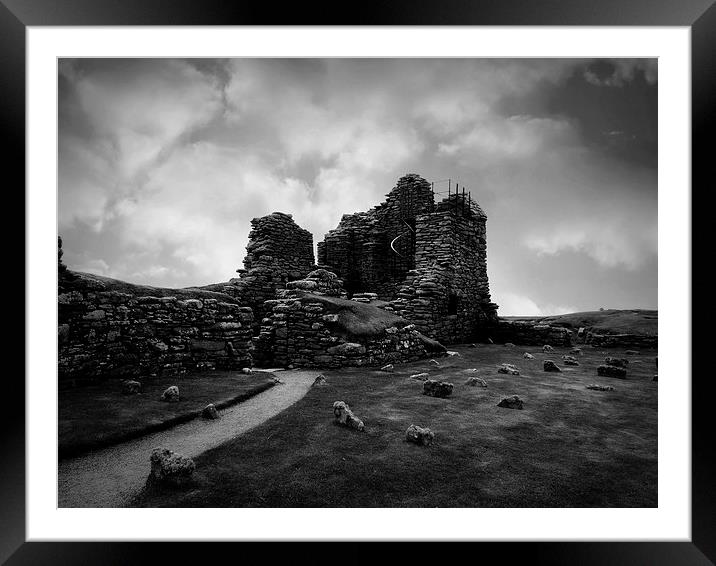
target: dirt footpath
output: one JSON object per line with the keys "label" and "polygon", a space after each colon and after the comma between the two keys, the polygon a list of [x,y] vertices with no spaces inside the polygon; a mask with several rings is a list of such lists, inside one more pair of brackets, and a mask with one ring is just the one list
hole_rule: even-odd
{"label": "dirt footpath", "polygon": [[197,419],[179,426],[89,454],[60,462],[58,472],[58,507],[122,507],[143,487],[150,469],[149,459],[152,449],[156,447],[167,448],[189,457],[194,457],[255,427],[292,405],[304,396],[319,373],[315,371],[284,371],[277,374],[282,383],[239,404],[220,412],[220,420]]}

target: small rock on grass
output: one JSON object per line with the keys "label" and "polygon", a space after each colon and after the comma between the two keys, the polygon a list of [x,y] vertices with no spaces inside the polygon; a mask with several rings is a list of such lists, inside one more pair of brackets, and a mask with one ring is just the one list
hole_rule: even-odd
{"label": "small rock on grass", "polygon": [[576,358],[570,355],[563,355],[562,358],[565,365],[572,366],[578,366],[580,365]]}
{"label": "small rock on grass", "polygon": [[544,345],[542,349],[544,353],[550,352],[554,352],[554,348],[550,345]]}
{"label": "small rock on grass", "polygon": [[241,369],[241,373],[246,374],[252,374],[253,372],[252,368],[246,367]]}
{"label": "small rock on grass", "polygon": [[545,372],[560,372],[562,371],[553,361],[549,360],[545,360],[543,364],[543,368]]}
{"label": "small rock on grass", "polygon": [[503,363],[498,367],[497,372],[502,374],[515,375],[520,375],[518,368],[511,364]]}
{"label": "small rock on grass", "polygon": [[614,391],[614,387],[610,386],[606,386],[597,384],[590,384],[586,386],[587,389],[599,391]]}
{"label": "small rock on grass", "polygon": [[629,365],[629,360],[625,358],[606,357],[604,361],[606,365],[614,366],[619,367],[625,368]]}
{"label": "small rock on grass", "polygon": [[414,374],[409,377],[412,379],[423,381],[427,380],[429,378],[429,374],[427,373],[417,373],[419,374]]}
{"label": "small rock on grass", "polygon": [[161,401],[170,402],[175,402],[179,401],[180,396],[179,395],[179,390],[177,386],[170,386],[163,392],[160,398]]}
{"label": "small rock on grass", "polygon": [[213,420],[218,419],[219,415],[217,410],[214,404],[208,404],[202,411],[202,417],[206,419]]}
{"label": "small rock on grass", "polygon": [[364,425],[363,421],[356,417],[348,405],[342,401],[336,401],[333,405],[333,410],[335,422],[344,426],[360,431],[364,431]]}
{"label": "small rock on grass", "polygon": [[438,381],[427,379],[429,380],[424,381],[423,388],[423,394],[429,396],[441,398],[445,398],[451,395],[453,390],[453,384],[448,382]]}
{"label": "small rock on grass", "polygon": [[523,401],[516,395],[504,398],[499,402],[497,406],[503,408],[516,409],[523,410]]}
{"label": "small rock on grass", "polygon": [[512,348],[515,347],[515,344],[510,342],[508,342],[503,345],[506,347]]}
{"label": "small rock on grass", "polygon": [[392,373],[394,370],[394,365],[392,364],[388,364],[380,368],[380,371]]}
{"label": "small rock on grass", "polygon": [[406,441],[414,443],[423,446],[428,446],[432,444],[435,435],[430,429],[421,427],[411,424],[406,433]]}
{"label": "small rock on grass", "polygon": [[438,361],[434,359],[432,359],[428,362],[433,365],[438,366],[440,365]]}
{"label": "small rock on grass", "polygon": [[459,352],[455,351],[447,351],[446,354],[451,357],[458,356],[458,357],[460,356]]}
{"label": "small rock on grass", "polygon": [[534,359],[534,356],[531,354],[526,352],[523,354],[523,358],[526,359]]}
{"label": "small rock on grass", "polygon": [[319,374],[315,379],[313,383],[313,386],[323,386],[327,385],[327,382],[325,377],[323,374]]}
{"label": "small rock on grass", "polygon": [[597,369],[598,376],[602,376],[611,377],[622,379],[626,379],[627,373],[626,369],[617,366],[607,365],[600,365]]}
{"label": "small rock on grass", "polygon": [[137,394],[141,392],[141,383],[137,381],[133,380],[126,380],[122,382],[122,393],[126,395],[130,395]]}
{"label": "small rock on grass", "polygon": [[147,482],[149,484],[162,484],[176,486],[180,486],[190,480],[195,469],[195,464],[192,459],[176,453],[168,449],[159,448],[155,448],[152,452],[150,457],[151,469]]}
{"label": "small rock on grass", "polygon": [[470,377],[465,383],[466,385],[471,386],[475,386],[479,385],[482,387],[486,388],[488,383],[484,380],[480,378],[476,377]]}
{"label": "small rock on grass", "polygon": [[583,354],[582,350],[579,348],[575,348],[570,351],[570,352],[571,355],[578,356],[576,355],[580,356]]}

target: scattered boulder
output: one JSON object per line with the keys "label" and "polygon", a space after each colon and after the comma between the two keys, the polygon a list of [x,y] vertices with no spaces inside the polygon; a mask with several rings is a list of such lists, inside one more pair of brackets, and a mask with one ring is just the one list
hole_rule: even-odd
{"label": "scattered boulder", "polygon": [[219,418],[218,412],[214,404],[208,404],[202,411],[202,417],[206,419],[214,420]]}
{"label": "scattered boulder", "polygon": [[451,395],[453,390],[453,384],[446,382],[428,379],[423,382],[423,394],[434,397],[445,398]]}
{"label": "scattered boulder", "polygon": [[423,446],[427,446],[431,445],[434,439],[434,433],[428,428],[424,428],[411,424],[406,433],[406,441],[414,443]]}
{"label": "scattered boulder", "polygon": [[529,353],[525,352],[523,355],[523,358],[526,359],[535,359],[533,355]]}
{"label": "scattered boulder", "polygon": [[515,375],[520,375],[518,368],[511,364],[504,363],[498,367],[497,372],[502,374]]}
{"label": "scattered boulder", "polygon": [[510,348],[515,347],[515,344],[510,342],[508,342],[504,344],[505,347],[509,347]]}
{"label": "scattered boulder", "polygon": [[195,469],[195,464],[192,459],[176,453],[168,449],[156,448],[152,451],[150,458],[151,470],[147,482],[149,484],[161,484],[177,486],[181,486],[190,480]]}
{"label": "scattered boulder", "polygon": [[363,421],[356,417],[348,405],[342,401],[336,401],[333,405],[333,409],[335,422],[344,426],[355,429],[359,431],[364,431],[364,425]]}
{"label": "scattered boulder", "polygon": [[162,394],[160,400],[167,402],[175,402],[179,401],[179,390],[177,386],[169,386]]}
{"label": "scattered boulder", "polygon": [[605,364],[607,365],[625,368],[628,366],[629,362],[626,358],[622,358],[606,357],[605,360]]}
{"label": "scattered boulder", "polygon": [[523,401],[516,395],[504,398],[499,402],[497,406],[503,408],[516,409],[523,410]]}
{"label": "scattered boulder", "polygon": [[380,371],[385,372],[392,373],[394,370],[394,365],[392,364],[388,364],[380,368]]}
{"label": "scattered boulder", "polygon": [[417,373],[419,374],[414,374],[410,376],[411,379],[415,379],[417,380],[424,381],[428,379],[430,374],[426,373]]}
{"label": "scattered boulder", "polygon": [[446,354],[451,357],[456,356],[460,356],[459,352],[455,351],[447,351]]}
{"label": "scattered boulder", "polygon": [[544,353],[554,352],[554,348],[550,345],[544,345],[542,349]]}
{"label": "scattered boulder", "polygon": [[563,354],[562,359],[565,365],[572,366],[578,366],[580,365],[576,358],[570,355],[564,355]]}
{"label": "scattered boulder", "polygon": [[614,391],[614,387],[595,384],[590,384],[586,386],[587,389],[599,391]]}
{"label": "scattered boulder", "polygon": [[627,374],[626,369],[617,366],[607,365],[600,365],[597,369],[597,373],[599,376],[612,377],[616,378],[625,379]]}
{"label": "scattered boulder", "polygon": [[137,394],[141,392],[141,383],[137,381],[133,380],[126,380],[122,382],[122,393],[126,395],[130,395]]}
{"label": "scattered boulder", "polygon": [[253,372],[252,368],[251,368],[246,367],[241,369],[241,373],[246,374],[252,374]]}
{"label": "scattered boulder", "polygon": [[440,365],[438,361],[434,359],[432,359],[428,362],[433,365],[438,366]]}
{"label": "scattered boulder", "polygon": [[479,385],[482,387],[486,388],[488,383],[484,380],[480,378],[476,377],[470,377],[465,383],[466,385],[471,386],[475,386]]}
{"label": "scattered boulder", "polygon": [[312,385],[315,386],[323,386],[327,385],[327,382],[325,377],[323,374],[319,374],[315,379]]}
{"label": "scattered boulder", "polygon": [[543,370],[546,372],[560,372],[562,371],[553,361],[549,360],[545,360],[543,363]]}

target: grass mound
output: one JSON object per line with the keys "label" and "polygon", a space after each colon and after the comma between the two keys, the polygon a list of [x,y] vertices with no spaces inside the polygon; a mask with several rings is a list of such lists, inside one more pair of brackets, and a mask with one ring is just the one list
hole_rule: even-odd
{"label": "grass mound", "polygon": [[330,330],[350,341],[360,341],[384,336],[385,329],[392,327],[402,328],[411,323],[397,315],[373,305],[334,297],[318,295],[302,292],[299,298],[300,302],[307,303],[314,302],[321,303],[329,314],[338,314],[338,320]]}

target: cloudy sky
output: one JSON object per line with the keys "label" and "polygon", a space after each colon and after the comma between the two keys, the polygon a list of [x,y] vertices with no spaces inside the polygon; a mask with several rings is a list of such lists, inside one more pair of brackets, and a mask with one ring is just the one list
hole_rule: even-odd
{"label": "cloudy sky", "polygon": [[413,171],[432,181],[450,178],[468,187],[488,215],[488,268],[493,298],[504,315],[533,315],[603,308],[657,308],[657,60],[494,59],[64,59],[59,62],[59,166],[58,221],[68,267],[151,286],[181,287],[229,280],[242,265],[251,218],[277,210],[289,213],[319,241],[345,214],[365,210],[381,202],[400,176]]}

